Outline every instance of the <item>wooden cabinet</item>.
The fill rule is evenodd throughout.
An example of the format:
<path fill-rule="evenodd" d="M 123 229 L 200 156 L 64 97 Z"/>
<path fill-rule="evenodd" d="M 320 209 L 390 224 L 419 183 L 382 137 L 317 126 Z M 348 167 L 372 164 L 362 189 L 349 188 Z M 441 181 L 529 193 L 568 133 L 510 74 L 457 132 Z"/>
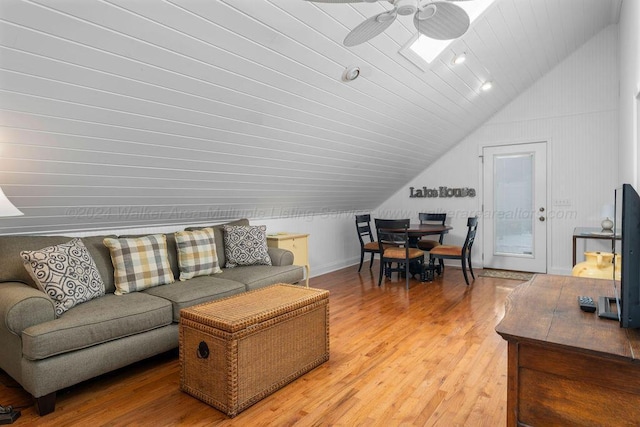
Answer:
<path fill-rule="evenodd" d="M 558 425 L 605 426 L 637 426 L 640 419 L 640 329 L 620 329 L 619 322 L 599 318 L 596 313 L 581 312 L 577 299 L 580 295 L 590 296 L 596 300 L 600 296 L 607 296 L 612 293 L 611 281 L 564 276 L 537 275 L 531 281 L 517 287 L 508 298 L 504 317 L 495 330 L 508 341 L 507 404 L 507 426 L 543 426 Z"/>
<path fill-rule="evenodd" d="M 306 270 L 306 286 L 309 287 L 310 267 L 308 257 L 308 234 L 280 233 L 267 236 L 267 243 L 269 247 L 279 248 L 288 250 L 292 252 L 294 256 L 294 265 L 304 266 Z"/>

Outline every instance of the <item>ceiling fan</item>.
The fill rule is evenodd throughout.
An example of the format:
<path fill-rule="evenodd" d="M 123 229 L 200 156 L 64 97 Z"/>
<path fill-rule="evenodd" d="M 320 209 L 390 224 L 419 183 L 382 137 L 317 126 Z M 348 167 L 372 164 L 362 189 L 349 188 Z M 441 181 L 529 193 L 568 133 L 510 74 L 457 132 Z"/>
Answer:
<path fill-rule="evenodd" d="M 398 15 L 405 16 L 413 14 L 413 22 L 418 32 L 428 37 L 439 40 L 447 40 L 460 37 L 466 32 L 470 24 L 470 18 L 465 10 L 450 2 L 457 1 L 469 1 L 467 0 L 429 1 L 413 0 L 378 0 L 388 2 L 392 4 L 393 8 L 369 18 L 356 27 L 345 37 L 343 44 L 348 47 L 355 46 L 365 42 L 380 34 L 394 22 Z M 353 3 L 366 2 L 373 3 L 379 1 L 377 0 L 306 0 L 323 3 Z"/>

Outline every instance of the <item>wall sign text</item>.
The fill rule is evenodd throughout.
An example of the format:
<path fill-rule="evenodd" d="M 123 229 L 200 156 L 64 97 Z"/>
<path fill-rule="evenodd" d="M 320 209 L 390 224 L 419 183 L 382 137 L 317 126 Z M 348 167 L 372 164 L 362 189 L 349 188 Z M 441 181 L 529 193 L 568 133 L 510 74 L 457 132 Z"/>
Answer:
<path fill-rule="evenodd" d="M 441 186 L 437 188 L 428 188 L 425 186 L 421 188 L 410 187 L 410 198 L 445 198 L 476 197 L 476 190 L 472 188 L 450 188 L 445 186 Z"/>

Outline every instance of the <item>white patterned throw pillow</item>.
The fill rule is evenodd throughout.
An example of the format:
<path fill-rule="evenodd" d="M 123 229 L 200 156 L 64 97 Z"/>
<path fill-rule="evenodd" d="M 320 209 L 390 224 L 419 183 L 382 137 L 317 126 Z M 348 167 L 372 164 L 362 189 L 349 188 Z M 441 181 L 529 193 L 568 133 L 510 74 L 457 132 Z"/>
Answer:
<path fill-rule="evenodd" d="M 60 316 L 66 311 L 76 305 L 104 295 L 105 291 L 104 283 L 98 271 L 94 261 L 81 239 L 76 238 L 66 243 L 56 245 L 33 251 L 24 251 L 20 253 L 27 271 L 33 278 L 37 286 L 53 300 L 56 316 Z"/>
<path fill-rule="evenodd" d="M 266 226 L 228 226 L 224 225 L 224 236 L 226 263 L 226 268 L 232 268 L 237 266 L 258 265 L 273 265 L 269 256 L 266 235 Z"/>
<path fill-rule="evenodd" d="M 200 230 L 186 231 L 175 232 L 175 235 L 180 273 L 179 280 L 182 281 L 190 279 L 197 276 L 209 275 L 223 272 L 219 266 L 215 242 L 214 232 L 213 228 L 205 228 Z"/>

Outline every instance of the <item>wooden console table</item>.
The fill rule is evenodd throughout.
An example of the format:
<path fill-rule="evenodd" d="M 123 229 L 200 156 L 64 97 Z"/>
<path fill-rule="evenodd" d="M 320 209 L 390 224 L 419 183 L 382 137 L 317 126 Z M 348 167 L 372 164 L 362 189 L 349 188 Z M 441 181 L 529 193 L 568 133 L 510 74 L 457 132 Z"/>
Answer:
<path fill-rule="evenodd" d="M 636 426 L 640 423 L 640 329 L 622 329 L 617 321 L 601 319 L 594 313 L 587 313 L 580 310 L 577 299 L 579 295 L 591 296 L 595 301 L 600 296 L 611 296 L 613 289 L 610 281 L 567 276 L 536 275 L 532 280 L 517 287 L 507 299 L 505 316 L 495 329 L 508 343 L 507 426 L 537 426 L 562 425 L 601 426 L 605 425 Z"/>

